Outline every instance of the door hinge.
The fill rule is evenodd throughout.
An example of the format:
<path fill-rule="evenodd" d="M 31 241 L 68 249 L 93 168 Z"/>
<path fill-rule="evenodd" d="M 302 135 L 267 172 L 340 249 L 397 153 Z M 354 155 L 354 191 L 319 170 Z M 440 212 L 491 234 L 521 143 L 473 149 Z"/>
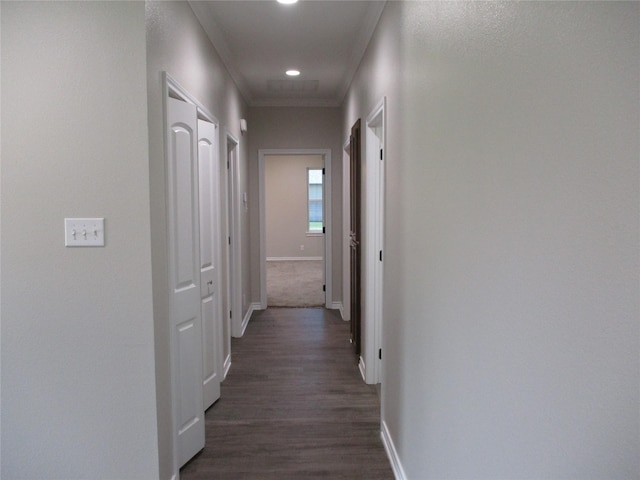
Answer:
<path fill-rule="evenodd" d="M 323 285 L 322 290 L 323 288 L 323 292 L 326 292 L 326 285 Z"/>
<path fill-rule="evenodd" d="M 232 319 L 232 312 L 230 309 L 229 314 L 229 318 Z"/>
<path fill-rule="evenodd" d="M 228 244 L 231 245 L 231 238 L 229 235 L 228 240 Z"/>
<path fill-rule="evenodd" d="M 230 163 L 228 159 L 227 161 L 227 169 L 231 168 L 230 167 Z"/>
<path fill-rule="evenodd" d="M 326 230 L 324 226 L 323 225 L 322 233 L 325 234 L 326 232 Z"/>
<path fill-rule="evenodd" d="M 378 354 L 380 361 L 382 358 L 382 350 L 380 347 Z"/>
<path fill-rule="evenodd" d="M 325 175 L 325 168 L 322 169 L 322 174 Z"/>
<path fill-rule="evenodd" d="M 380 160 L 383 160 L 383 149 L 380 149 Z"/>
<path fill-rule="evenodd" d="M 380 250 L 379 253 L 379 261 L 383 262 L 382 261 L 383 257 L 382 250 Z"/>

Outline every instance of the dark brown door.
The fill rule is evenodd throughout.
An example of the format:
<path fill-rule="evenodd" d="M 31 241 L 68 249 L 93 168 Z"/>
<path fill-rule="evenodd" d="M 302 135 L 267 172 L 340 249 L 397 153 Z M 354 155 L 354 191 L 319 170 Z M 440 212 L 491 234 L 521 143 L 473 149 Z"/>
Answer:
<path fill-rule="evenodd" d="M 359 118 L 351 129 L 350 142 L 350 264 L 351 275 L 350 280 L 351 304 L 350 308 L 351 326 L 351 341 L 358 356 L 361 352 L 361 223 L 360 219 L 361 205 L 361 122 Z"/>

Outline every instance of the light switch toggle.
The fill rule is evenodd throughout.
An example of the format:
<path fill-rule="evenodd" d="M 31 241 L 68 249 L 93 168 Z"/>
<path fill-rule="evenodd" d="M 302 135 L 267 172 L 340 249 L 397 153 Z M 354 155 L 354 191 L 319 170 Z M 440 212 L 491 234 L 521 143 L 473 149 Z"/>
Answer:
<path fill-rule="evenodd" d="M 97 247 L 105 245 L 105 239 L 104 218 L 65 218 L 65 247 Z"/>

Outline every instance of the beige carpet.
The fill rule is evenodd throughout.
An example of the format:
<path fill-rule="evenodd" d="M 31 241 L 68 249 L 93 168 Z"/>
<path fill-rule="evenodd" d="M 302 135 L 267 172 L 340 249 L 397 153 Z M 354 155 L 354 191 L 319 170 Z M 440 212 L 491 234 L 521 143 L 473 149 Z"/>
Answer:
<path fill-rule="evenodd" d="M 325 300 L 325 295 L 323 291 L 323 261 L 267 261 L 267 303 L 269 307 L 317 307 L 324 306 Z"/>

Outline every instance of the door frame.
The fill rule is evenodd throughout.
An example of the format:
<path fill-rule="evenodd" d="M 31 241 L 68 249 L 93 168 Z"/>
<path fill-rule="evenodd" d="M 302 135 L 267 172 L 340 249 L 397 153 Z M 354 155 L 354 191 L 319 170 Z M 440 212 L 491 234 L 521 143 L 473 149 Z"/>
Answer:
<path fill-rule="evenodd" d="M 349 255 L 350 273 L 349 283 L 350 289 L 350 339 L 358 359 L 359 368 L 364 379 L 363 341 L 364 311 L 362 307 L 365 296 L 362 291 L 363 277 L 362 273 L 365 268 L 362 258 L 362 251 L 366 238 L 362 229 L 363 217 L 362 213 L 363 209 L 362 191 L 364 187 L 362 179 L 363 158 L 362 149 L 362 122 L 359 117 L 350 128 L 349 156 L 350 170 L 349 178 L 350 188 L 349 202 L 350 214 L 349 239 L 350 247 Z"/>
<path fill-rule="evenodd" d="M 342 303 L 340 308 L 342 319 L 346 321 L 350 321 L 351 317 L 350 307 L 351 303 L 350 273 L 350 263 L 348 260 L 350 257 L 350 219 L 351 221 L 350 196 L 351 189 L 350 180 L 350 173 L 351 169 L 350 162 L 350 142 L 348 139 L 343 146 L 342 159 L 342 197 L 343 201 L 342 206 L 342 231 L 343 235 L 342 244 L 342 257 L 343 261 L 342 276 L 343 282 Z"/>
<path fill-rule="evenodd" d="M 384 209 L 385 204 L 386 122 L 386 97 L 383 97 L 367 117 L 365 124 L 365 202 L 364 265 L 365 284 L 363 318 L 366 323 L 364 334 L 361 370 L 366 383 L 371 384 L 381 383 L 381 366 L 383 307 Z"/>
<path fill-rule="evenodd" d="M 229 162 L 226 169 L 225 184 L 225 189 L 227 201 L 227 235 L 230 239 L 227 243 L 227 303 L 229 310 L 225 315 L 230 325 L 231 336 L 237 338 L 242 337 L 247 325 L 243 324 L 242 303 L 242 286 L 241 275 L 242 269 L 241 244 L 242 240 L 241 223 L 241 192 L 239 173 L 239 140 L 227 129 L 225 133 L 225 160 Z M 227 369 L 230 365 L 230 357 L 228 363 L 224 361 Z"/>
<path fill-rule="evenodd" d="M 260 269 L 259 273 L 260 283 L 260 309 L 267 309 L 266 258 L 266 251 L 265 188 L 265 156 L 274 155 L 322 155 L 323 159 L 325 172 L 324 179 L 324 190 L 323 207 L 325 232 L 324 233 L 324 265 L 325 287 L 325 308 L 333 308 L 332 281 L 332 230 L 331 223 L 332 219 L 331 210 L 331 149 L 258 149 L 259 165 L 259 216 L 260 238 Z"/>

